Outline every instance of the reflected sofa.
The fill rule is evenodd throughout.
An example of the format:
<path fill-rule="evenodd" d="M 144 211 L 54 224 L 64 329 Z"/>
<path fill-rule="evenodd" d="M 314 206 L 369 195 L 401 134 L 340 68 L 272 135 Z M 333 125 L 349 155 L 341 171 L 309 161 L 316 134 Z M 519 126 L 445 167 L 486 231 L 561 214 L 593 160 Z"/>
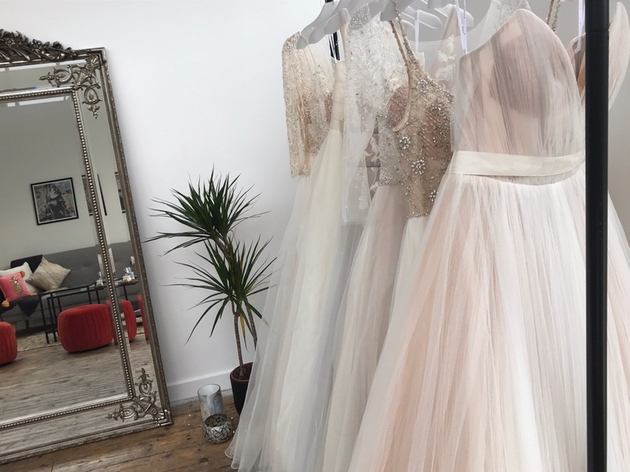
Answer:
<path fill-rule="evenodd" d="M 95 282 L 98 277 L 99 267 L 97 256 L 101 251 L 95 246 L 43 255 L 49 261 L 60 265 L 71 270 L 60 286 L 70 288 L 77 287 Z M 39 302 L 39 296 L 32 296 L 10 304 L 9 308 L 0 308 L 0 320 L 14 324 L 23 322 L 30 327 L 43 325 L 42 308 Z M 129 267 L 132 254 L 131 242 L 110 244 L 113 255 L 117 279 L 124 275 L 124 268 Z M 86 294 L 64 296 L 61 300 L 62 308 L 65 309 L 89 303 L 88 298 Z M 42 255 L 23 257 L 11 261 L 11 267 L 19 267 L 26 260 L 34 273 L 41 259 Z M 138 284 L 125 287 L 129 298 L 135 302 L 139 288 Z M 98 292 L 102 303 L 107 296 L 105 289 Z M 119 289 L 118 296 L 123 297 L 122 289 Z M 92 295 L 92 302 L 96 303 L 95 295 Z M 1 292 L 0 298 L 3 299 Z"/>

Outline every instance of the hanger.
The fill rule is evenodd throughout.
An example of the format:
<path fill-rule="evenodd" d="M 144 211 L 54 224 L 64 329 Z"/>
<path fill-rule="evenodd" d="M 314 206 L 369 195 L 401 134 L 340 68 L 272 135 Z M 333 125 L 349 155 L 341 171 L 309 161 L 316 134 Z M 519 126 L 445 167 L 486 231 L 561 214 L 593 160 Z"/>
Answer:
<path fill-rule="evenodd" d="M 452 4 L 457 2 L 453 0 L 414 0 L 409 6 L 415 10 L 423 10 L 439 17 L 444 21 L 448 18 L 451 8 L 456 6 Z M 466 20 L 466 26 L 470 28 L 474 27 L 474 17 L 464 7 L 464 11 Z"/>
<path fill-rule="evenodd" d="M 354 14 L 366 5 L 370 3 L 370 10 L 379 4 L 384 2 L 380 0 L 372 1 L 374 0 L 350 0 L 346 2 L 348 8 L 339 9 L 328 22 L 325 29 L 326 34 L 331 34 L 339 29 L 348 22 Z"/>
<path fill-rule="evenodd" d="M 327 34 L 332 34 L 335 32 L 340 30 L 342 26 L 349 22 L 352 16 L 358 11 L 366 5 L 369 5 L 370 13 L 369 12 L 370 17 L 373 17 L 380 13 L 386 4 L 393 0 L 348 0 L 343 4 L 348 8 L 337 8 L 327 22 L 323 29 L 318 29 L 314 32 L 315 36 L 311 35 L 309 39 L 311 43 Z"/>
<path fill-rule="evenodd" d="M 392 0 L 388 1 L 381 13 L 380 17 L 381 21 L 392 21 L 396 19 L 399 13 L 407 9 L 415 0 Z"/>
<path fill-rule="evenodd" d="M 323 35 L 317 41 L 311 41 L 310 37 L 317 29 L 320 25 L 325 24 L 335 11 L 338 4 L 333 1 L 331 2 L 324 3 L 320 12 L 313 22 L 312 22 L 303 29 L 296 44 L 297 49 L 303 49 L 309 44 L 315 43 L 322 39 Z M 339 1 L 340 4 L 342 0 Z"/>
<path fill-rule="evenodd" d="M 410 7 L 401 12 L 401 16 L 405 22 L 406 21 L 413 22 L 414 28 L 418 28 L 420 23 L 432 29 L 441 29 L 443 25 L 442 21 L 436 15 L 426 12 L 422 10 L 417 10 Z"/>
<path fill-rule="evenodd" d="M 466 19 L 466 0 L 464 0 L 464 9 L 460 8 L 460 0 L 455 0 L 456 15 L 460 32 L 460 39 L 461 43 L 462 51 L 465 55 L 468 51 L 467 37 L 468 27 Z"/>

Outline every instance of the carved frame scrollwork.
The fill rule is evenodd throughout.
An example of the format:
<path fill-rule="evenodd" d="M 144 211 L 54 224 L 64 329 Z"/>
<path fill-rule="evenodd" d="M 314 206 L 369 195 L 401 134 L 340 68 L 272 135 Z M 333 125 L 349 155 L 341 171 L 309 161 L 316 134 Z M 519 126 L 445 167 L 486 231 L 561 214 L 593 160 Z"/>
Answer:
<path fill-rule="evenodd" d="M 142 368 L 141 373 L 139 377 L 140 381 L 136 383 L 139 395 L 133 398 L 131 404 L 120 404 L 118 409 L 107 415 L 107 419 L 111 419 L 124 421 L 130 419 L 137 420 L 149 415 L 156 421 L 160 421 L 164 419 L 164 415 L 157 406 L 156 401 L 157 391 L 153 390 L 152 386 L 153 382 L 149 377 L 144 368 Z"/>
<path fill-rule="evenodd" d="M 73 59 L 77 57 L 77 53 L 69 48 L 65 48 L 58 42 L 43 42 L 35 39 L 31 40 L 24 35 L 18 32 L 10 32 L 0 29 L 0 66 L 15 65 L 22 63 L 49 62 L 58 62 Z"/>
<path fill-rule="evenodd" d="M 94 118 L 98 118 L 98 111 L 101 107 L 97 104 L 102 101 L 98 92 L 101 88 L 95 73 L 102 68 L 98 56 L 94 55 L 90 55 L 85 58 L 85 65 L 69 65 L 64 68 L 56 68 L 40 78 L 40 80 L 48 81 L 52 85 L 58 87 L 66 85 L 70 85 L 76 90 L 80 90 L 83 94 L 83 104 L 87 105 L 87 109 L 91 112 Z"/>

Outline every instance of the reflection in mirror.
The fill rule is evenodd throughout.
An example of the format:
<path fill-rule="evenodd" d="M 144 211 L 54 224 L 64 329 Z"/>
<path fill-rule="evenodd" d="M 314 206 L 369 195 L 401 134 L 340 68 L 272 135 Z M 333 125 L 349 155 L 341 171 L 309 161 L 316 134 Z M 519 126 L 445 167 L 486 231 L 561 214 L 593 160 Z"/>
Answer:
<path fill-rule="evenodd" d="M 0 101 L 0 141 L 3 145 L 3 174 L 10 177 L 0 185 L 0 201 L 11 202 L 0 214 L 11 225 L 0 225 L 0 267 L 7 269 L 27 263 L 29 273 L 45 267 L 32 259 L 42 255 L 49 262 L 71 270 L 61 282 L 61 287 L 55 288 L 52 281 L 48 291 L 42 288 L 46 281 L 33 282 L 26 286 L 34 296 L 16 300 L 0 316 L 16 328 L 19 355 L 14 362 L 2 368 L 0 424 L 27 418 L 100 399 L 126 395 L 123 370 L 119 351 L 113 342 L 113 330 L 109 343 L 100 349 L 81 352 L 71 356 L 63 349 L 58 348 L 60 341 L 54 327 L 60 306 L 64 309 L 85 304 L 91 301 L 106 303 L 107 297 L 103 290 L 92 290 L 88 285 L 97 279 L 98 243 L 92 218 L 88 214 L 88 202 L 81 183 L 85 170 L 71 94 L 66 94 L 47 98 Z M 69 287 L 75 290 L 61 290 Z"/>
<path fill-rule="evenodd" d="M 0 463 L 72 445 L 171 423 L 170 414 L 131 194 L 105 58 L 103 50 L 70 51 L 57 44 L 30 43 L 25 37 L 0 30 L 0 161 L 0 201 L 5 203 L 0 211 L 4 223 L 0 228 Z"/>

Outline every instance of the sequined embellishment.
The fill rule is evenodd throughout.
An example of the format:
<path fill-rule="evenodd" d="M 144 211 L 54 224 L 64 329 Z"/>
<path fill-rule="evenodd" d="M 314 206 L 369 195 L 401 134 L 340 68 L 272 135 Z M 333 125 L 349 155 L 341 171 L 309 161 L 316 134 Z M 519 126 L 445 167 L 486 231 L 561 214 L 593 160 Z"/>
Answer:
<path fill-rule="evenodd" d="M 284 96 L 286 108 L 286 119 L 291 170 L 292 177 L 310 174 L 311 162 L 316 156 L 328 133 L 332 106 L 332 93 L 334 78 L 332 64 L 325 50 L 315 45 L 302 49 L 297 49 L 297 41 L 299 37 L 298 32 L 285 41 L 282 51 L 282 67 Z"/>
<path fill-rule="evenodd" d="M 10 279 L 12 286 L 12 288 L 15 294 L 19 295 L 23 293 L 23 289 L 19 282 L 18 278 L 15 276 L 11 276 Z"/>
<path fill-rule="evenodd" d="M 413 174 L 417 176 L 419 176 L 423 174 L 425 170 L 426 165 L 424 159 L 419 159 L 417 160 L 412 162 L 411 165 L 411 169 Z"/>
<path fill-rule="evenodd" d="M 430 214 L 437 196 L 438 188 L 452 156 L 450 141 L 450 113 L 453 97 L 448 91 L 425 73 L 421 65 L 416 60 L 404 34 L 399 34 L 400 29 L 392 24 L 403 57 L 407 65 L 408 79 L 406 111 L 402 115 L 408 118 L 395 129 L 400 153 L 400 163 L 405 172 L 404 188 L 408 200 L 410 217 L 425 216 Z"/>
<path fill-rule="evenodd" d="M 437 189 L 433 189 L 429 194 L 429 198 L 433 204 L 435 202 L 437 195 Z"/>

